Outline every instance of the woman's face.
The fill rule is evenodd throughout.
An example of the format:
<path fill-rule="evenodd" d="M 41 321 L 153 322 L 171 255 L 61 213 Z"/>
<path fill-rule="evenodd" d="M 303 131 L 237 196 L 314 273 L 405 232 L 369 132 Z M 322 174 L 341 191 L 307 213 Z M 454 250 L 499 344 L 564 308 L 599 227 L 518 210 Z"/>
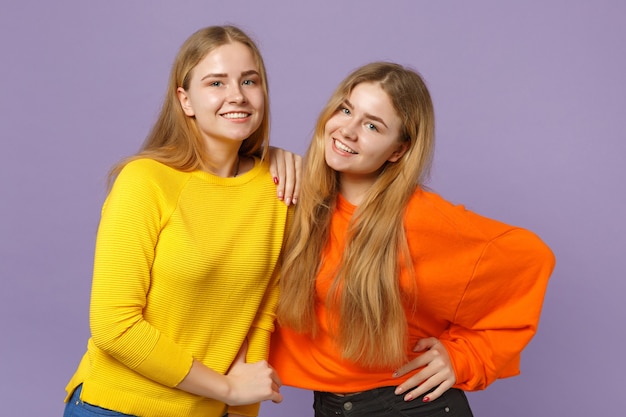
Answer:
<path fill-rule="evenodd" d="M 180 87 L 177 92 L 183 110 L 187 116 L 194 117 L 201 133 L 210 146 L 219 142 L 231 144 L 235 141 L 238 145 L 258 129 L 262 121 L 265 109 L 264 92 L 259 71 L 253 55 L 248 47 L 238 42 L 221 45 L 203 58 L 192 71 L 191 81 L 187 90 Z"/>
<path fill-rule="evenodd" d="M 381 169 L 386 162 L 395 162 L 405 153 L 407 144 L 399 142 L 401 127 L 401 121 L 394 109 L 389 97 L 379 84 L 367 82 L 356 86 L 325 125 L 325 155 L 326 163 L 333 169 L 340 172 L 341 183 L 348 179 L 356 180 L 372 184 L 376 179 Z"/>

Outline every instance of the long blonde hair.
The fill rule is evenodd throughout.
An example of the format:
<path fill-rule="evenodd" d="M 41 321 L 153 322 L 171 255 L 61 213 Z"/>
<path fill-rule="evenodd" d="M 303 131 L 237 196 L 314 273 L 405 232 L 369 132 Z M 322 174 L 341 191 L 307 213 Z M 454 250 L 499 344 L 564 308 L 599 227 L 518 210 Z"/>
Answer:
<path fill-rule="evenodd" d="M 430 169 L 434 147 L 434 110 L 429 92 L 422 78 L 414 71 L 393 63 L 375 62 L 364 66 L 354 71 L 340 84 L 319 116 L 313 138 L 305 157 L 301 193 L 286 243 L 278 313 L 279 323 L 300 332 L 315 334 L 316 328 L 315 304 L 315 279 L 323 261 L 322 254 L 328 238 L 328 232 L 339 189 L 338 174 L 326 164 L 324 154 L 324 132 L 326 123 L 359 83 L 374 82 L 387 93 L 402 124 L 399 141 L 408 143 L 408 151 L 396 162 L 386 162 L 376 180 L 355 212 L 348 232 L 347 243 L 326 303 L 338 308 L 338 321 L 331 329 L 344 358 L 372 367 L 401 365 L 406 358 L 407 344 L 407 325 L 403 305 L 413 302 L 402 295 L 399 284 L 400 270 L 404 266 L 411 275 L 413 270 L 403 223 L 404 211 L 416 188 L 424 182 Z"/>
<path fill-rule="evenodd" d="M 160 114 L 152 129 L 137 154 L 123 160 L 114 166 L 109 173 L 109 184 L 128 162 L 140 158 L 151 158 L 182 171 L 190 171 L 206 168 L 207 150 L 194 118 L 186 116 L 181 107 L 177 93 L 178 87 L 188 90 L 193 70 L 199 62 L 215 49 L 223 45 L 238 42 L 249 47 L 259 71 L 265 102 L 265 109 L 260 126 L 250 137 L 244 140 L 239 150 L 239 155 L 264 157 L 269 145 L 269 96 L 266 69 L 260 52 L 254 41 L 239 28 L 232 26 L 211 26 L 196 31 L 182 45 L 176 57 L 172 67 L 164 101 Z"/>

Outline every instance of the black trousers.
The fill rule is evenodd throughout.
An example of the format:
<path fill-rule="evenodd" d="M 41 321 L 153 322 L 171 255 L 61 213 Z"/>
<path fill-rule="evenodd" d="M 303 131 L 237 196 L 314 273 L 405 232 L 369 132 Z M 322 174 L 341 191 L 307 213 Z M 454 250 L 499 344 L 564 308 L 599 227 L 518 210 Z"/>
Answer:
<path fill-rule="evenodd" d="M 404 395 L 394 395 L 395 387 L 381 387 L 356 394 L 344 396 L 340 396 L 325 392 L 314 392 L 314 403 L 315 417 L 335 417 L 339 416 L 350 417 L 467 417 L 473 417 L 470 407 L 464 392 L 457 389 L 450 389 L 437 399 L 426 403 L 422 402 L 423 397 L 419 397 L 409 402 L 403 400 Z"/>

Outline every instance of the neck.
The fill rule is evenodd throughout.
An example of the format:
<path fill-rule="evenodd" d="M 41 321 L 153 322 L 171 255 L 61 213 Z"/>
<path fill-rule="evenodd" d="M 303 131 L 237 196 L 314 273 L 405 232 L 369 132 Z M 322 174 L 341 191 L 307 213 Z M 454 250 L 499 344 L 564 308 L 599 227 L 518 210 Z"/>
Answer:
<path fill-rule="evenodd" d="M 345 199 L 353 205 L 359 206 L 367 192 L 375 182 L 375 178 L 359 176 L 352 176 L 342 173 L 339 177 L 339 191 Z"/>
<path fill-rule="evenodd" d="M 226 157 L 221 158 L 214 154 L 210 161 L 206 161 L 204 170 L 218 176 L 225 178 L 232 177 L 237 177 L 240 172 L 241 157 L 237 154 Z"/>
<path fill-rule="evenodd" d="M 207 159 L 203 161 L 204 170 L 220 177 L 226 178 L 238 176 L 241 172 L 239 150 L 242 143 L 230 140 L 211 140 L 205 139 Z"/>
<path fill-rule="evenodd" d="M 237 176 L 239 173 L 241 158 L 238 154 L 237 156 L 237 160 L 235 165 L 235 169 L 232 175 L 232 177 L 237 177 Z"/>

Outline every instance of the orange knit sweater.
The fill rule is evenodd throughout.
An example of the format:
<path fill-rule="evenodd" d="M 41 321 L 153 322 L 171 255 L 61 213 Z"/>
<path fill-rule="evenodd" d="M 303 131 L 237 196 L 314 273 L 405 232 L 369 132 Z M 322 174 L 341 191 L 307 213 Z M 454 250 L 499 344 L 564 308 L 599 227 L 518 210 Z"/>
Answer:
<path fill-rule="evenodd" d="M 465 390 L 481 390 L 496 379 L 519 374 L 519 355 L 536 331 L 547 283 L 555 262 L 552 252 L 537 236 L 528 231 L 477 215 L 460 206 L 455 206 L 433 193 L 417 190 L 408 206 L 404 220 L 417 283 L 402 290 L 416 292 L 417 310 L 405 309 L 409 326 L 409 342 L 405 349 L 410 359 L 420 354 L 411 351 L 418 339 L 432 336 L 440 339 L 451 357 L 457 380 L 455 387 Z M 318 333 L 315 339 L 286 328 L 279 328 L 273 335 L 269 359 L 285 384 L 301 388 L 333 392 L 355 392 L 385 386 L 396 386 L 402 381 L 391 377 L 395 369 L 368 369 L 341 358 L 340 352 L 328 331 L 327 312 L 324 302 L 318 302 L 316 309 L 318 320 Z M 325 261 L 317 278 L 317 300 L 325 300 L 333 278 L 332 274 L 345 246 L 346 231 L 355 208 L 340 196 L 331 223 L 331 236 L 323 254 Z"/>

